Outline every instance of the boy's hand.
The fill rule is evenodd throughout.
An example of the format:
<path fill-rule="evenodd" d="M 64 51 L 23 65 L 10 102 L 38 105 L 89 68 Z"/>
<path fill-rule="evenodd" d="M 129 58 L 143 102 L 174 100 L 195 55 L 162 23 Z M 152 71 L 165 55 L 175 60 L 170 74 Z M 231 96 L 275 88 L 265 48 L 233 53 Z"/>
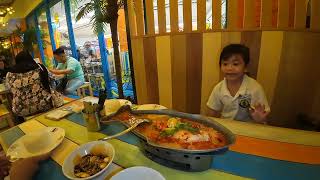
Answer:
<path fill-rule="evenodd" d="M 255 108 L 250 108 L 250 112 L 251 116 L 255 122 L 256 121 L 257 123 L 261 123 L 266 124 L 267 120 L 267 116 L 270 112 L 265 111 L 265 105 L 258 104 L 253 107 Z"/>

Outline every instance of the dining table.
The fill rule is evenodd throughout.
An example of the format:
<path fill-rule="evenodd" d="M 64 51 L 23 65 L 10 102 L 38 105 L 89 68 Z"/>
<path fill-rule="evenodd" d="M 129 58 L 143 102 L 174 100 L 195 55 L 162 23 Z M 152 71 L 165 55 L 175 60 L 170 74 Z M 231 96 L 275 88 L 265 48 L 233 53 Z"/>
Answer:
<path fill-rule="evenodd" d="M 223 154 L 215 155 L 212 163 L 210 169 L 200 172 L 189 172 L 173 169 L 159 164 L 146 157 L 140 149 L 140 139 L 132 133 L 129 133 L 114 139 L 107 141 L 114 146 L 115 151 L 115 156 L 113 162 L 104 174 L 96 179 L 109 179 L 114 175 L 120 171 L 127 168 L 137 166 L 144 166 L 149 167 L 158 171 L 168 180 L 222 179 L 233 180 L 252 179 L 271 180 L 314 180 L 319 179 L 320 165 L 320 133 L 316 132 L 291 129 L 225 119 L 211 118 L 213 122 L 214 120 L 227 128 L 235 134 L 236 140 L 234 144 L 230 146 L 228 151 Z M 29 133 L 34 132 L 46 127 L 59 127 L 65 129 L 65 137 L 61 144 L 53 150 L 49 159 L 45 161 L 41 162 L 39 171 L 35 174 L 34 179 L 39 180 L 59 180 L 68 179 L 63 175 L 62 168 L 64 161 L 68 155 L 82 144 L 112 135 L 127 129 L 123 124 L 116 122 L 101 124 L 101 129 L 97 132 L 91 132 L 87 131 L 86 124 L 81 113 L 74 113 L 58 121 L 47 119 L 44 113 L 5 131 L 0 134 L 0 142 L 5 152 L 12 143 L 24 135 Z M 80 99 L 66 104 L 61 108 L 80 106 L 83 100 Z"/>

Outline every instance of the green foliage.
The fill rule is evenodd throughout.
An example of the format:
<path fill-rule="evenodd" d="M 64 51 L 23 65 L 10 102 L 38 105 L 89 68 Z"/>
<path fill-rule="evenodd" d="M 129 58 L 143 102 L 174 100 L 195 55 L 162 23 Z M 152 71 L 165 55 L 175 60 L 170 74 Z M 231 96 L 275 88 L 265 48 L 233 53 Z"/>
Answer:
<path fill-rule="evenodd" d="M 30 52 L 34 51 L 33 50 L 33 46 L 37 44 L 38 44 L 37 37 L 37 32 L 35 27 L 32 27 L 28 28 L 24 31 L 22 31 L 20 27 L 17 27 L 17 30 L 14 31 L 13 34 L 14 35 L 20 39 L 18 43 L 17 41 L 14 45 L 15 48 L 18 48 L 26 50 Z M 49 44 L 49 42 L 44 39 L 49 35 L 47 33 L 41 30 L 40 31 L 40 35 L 42 42 L 44 50 L 45 49 L 47 44 Z"/>
<path fill-rule="evenodd" d="M 106 28 L 106 25 L 112 21 L 117 19 L 118 17 L 117 11 L 124 6 L 124 0 L 91 0 L 90 2 L 86 3 L 82 6 L 81 5 L 80 10 L 77 15 L 76 18 L 77 21 L 87 16 L 89 13 L 94 12 L 94 14 L 91 18 L 90 21 L 93 25 L 92 27 L 93 31 L 97 34 L 101 32 L 105 32 Z M 78 0 L 79 2 L 83 0 Z"/>

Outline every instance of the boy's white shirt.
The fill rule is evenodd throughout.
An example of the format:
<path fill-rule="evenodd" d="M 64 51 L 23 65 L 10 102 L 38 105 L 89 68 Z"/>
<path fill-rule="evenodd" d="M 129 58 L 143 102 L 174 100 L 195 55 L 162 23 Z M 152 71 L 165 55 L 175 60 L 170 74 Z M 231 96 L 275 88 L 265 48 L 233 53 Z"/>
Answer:
<path fill-rule="evenodd" d="M 214 88 L 207 102 L 207 106 L 213 110 L 221 112 L 221 118 L 232 119 L 247 121 L 247 120 L 251 120 L 248 110 L 243 108 L 239 106 L 239 99 L 245 96 L 251 97 L 248 99 L 253 106 L 258 103 L 265 105 L 265 111 L 271 111 L 265 95 L 263 89 L 259 83 L 255 80 L 251 78 L 246 75 L 244 75 L 242 83 L 238 91 L 234 97 L 231 96 L 229 91 L 227 87 L 227 84 L 225 79 L 218 83 Z"/>

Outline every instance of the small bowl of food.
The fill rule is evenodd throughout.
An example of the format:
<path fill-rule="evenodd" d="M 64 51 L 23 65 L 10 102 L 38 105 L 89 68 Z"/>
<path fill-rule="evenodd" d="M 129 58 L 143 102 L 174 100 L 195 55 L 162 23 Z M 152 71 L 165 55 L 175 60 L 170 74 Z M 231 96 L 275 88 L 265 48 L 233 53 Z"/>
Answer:
<path fill-rule="evenodd" d="M 113 147 L 110 143 L 103 141 L 94 141 L 82 145 L 71 153 L 65 160 L 62 169 L 64 175 L 68 178 L 74 180 L 83 180 L 95 178 L 105 172 L 108 167 L 112 162 L 114 157 L 115 152 Z"/>

